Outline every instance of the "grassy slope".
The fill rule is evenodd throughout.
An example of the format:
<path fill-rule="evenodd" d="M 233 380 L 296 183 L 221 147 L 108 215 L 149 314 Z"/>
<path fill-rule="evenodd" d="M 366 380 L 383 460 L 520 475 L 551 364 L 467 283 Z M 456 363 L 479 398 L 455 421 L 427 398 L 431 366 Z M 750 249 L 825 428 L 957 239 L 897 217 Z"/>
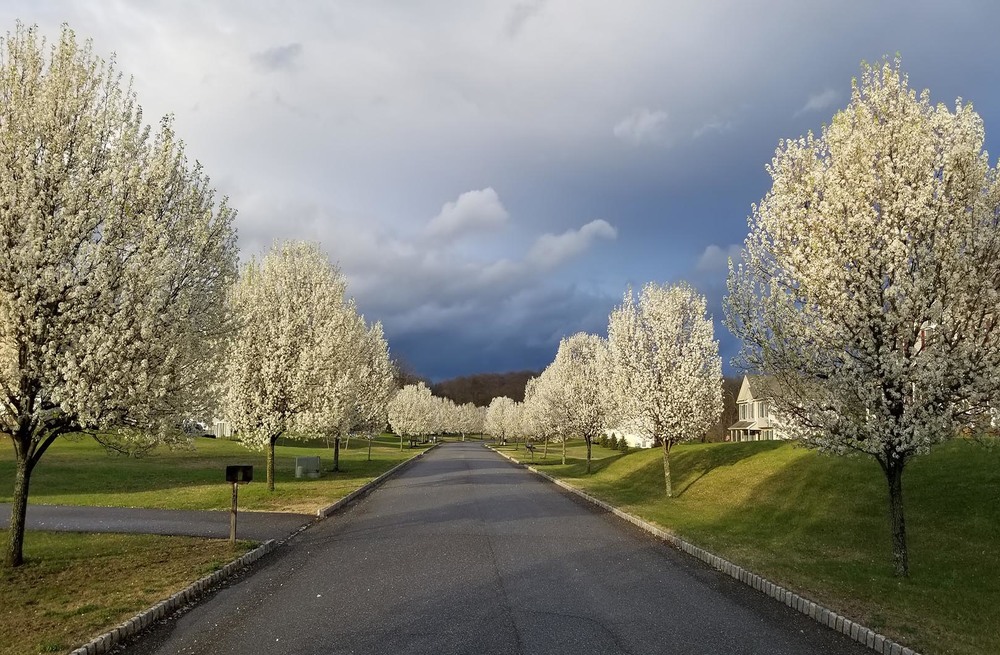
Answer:
<path fill-rule="evenodd" d="M 28 653 L 66 652 L 187 586 L 191 581 L 209 573 L 248 550 L 250 544 L 241 542 L 236 551 L 231 550 L 227 541 L 143 535 L 91 535 L 32 532 L 26 540 L 26 564 L 14 570 L 0 567 L 0 655 L 21 655 Z M 0 530 L 0 546 L 5 546 L 7 533 Z"/>
<path fill-rule="evenodd" d="M 251 451 L 234 441 L 198 438 L 192 450 L 158 449 L 140 459 L 110 455 L 88 437 L 65 437 L 58 440 L 43 457 L 32 476 L 29 498 L 30 503 L 188 509 L 227 509 L 231 501 L 231 489 L 223 475 L 227 464 L 253 464 L 255 481 L 240 488 L 240 508 L 248 510 L 292 511 L 311 512 L 336 500 L 400 462 L 413 456 L 419 449 L 405 448 L 401 453 L 396 436 L 384 435 L 373 448 L 371 462 L 367 462 L 367 442 L 352 438 L 349 451 L 341 450 L 341 473 L 326 472 L 320 479 L 296 479 L 293 473 L 295 456 L 320 455 L 324 470 L 333 466 L 332 452 L 323 441 L 308 442 L 280 441 L 276 449 L 276 491 L 269 494 L 265 484 L 265 457 L 263 452 Z M 14 469 L 13 448 L 0 448 L 0 502 L 10 502 L 13 488 Z"/>
<path fill-rule="evenodd" d="M 692 541 L 931 655 L 1000 653 L 1000 448 L 989 451 L 976 444 L 955 441 L 911 462 L 903 478 L 912 575 L 903 581 L 892 576 L 885 482 L 873 459 L 828 457 L 788 443 L 767 442 L 736 444 L 697 444 L 678 447 L 671 456 L 676 498 L 668 499 L 663 495 L 661 451 L 637 451 L 626 456 L 595 446 L 595 474 L 584 475 L 582 446 L 571 447 L 572 461 L 561 467 L 555 451 L 543 462 L 537 453 L 534 463 L 604 499 L 663 526 Z M 515 455 L 528 459 L 523 449 Z"/>

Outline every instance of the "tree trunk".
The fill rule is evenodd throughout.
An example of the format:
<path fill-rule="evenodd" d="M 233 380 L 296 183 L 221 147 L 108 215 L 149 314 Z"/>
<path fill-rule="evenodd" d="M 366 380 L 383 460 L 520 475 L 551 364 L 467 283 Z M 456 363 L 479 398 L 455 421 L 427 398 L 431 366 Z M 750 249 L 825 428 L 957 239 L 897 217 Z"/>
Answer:
<path fill-rule="evenodd" d="M 368 443 L 368 461 L 371 461 L 371 453 L 373 437 L 369 434 Z"/>
<path fill-rule="evenodd" d="M 404 451 L 403 450 L 404 444 L 404 437 L 401 433 L 400 438 L 400 452 Z"/>
<path fill-rule="evenodd" d="M 8 548 L 5 560 L 8 567 L 17 567 L 23 563 L 23 547 L 27 506 L 30 478 L 33 466 L 29 458 L 22 458 L 19 452 L 16 465 L 14 492 L 9 527 L 9 539 Z"/>
<path fill-rule="evenodd" d="M 344 450 L 348 450 L 351 436 L 351 433 L 348 433 L 345 438 L 344 449 Z"/>
<path fill-rule="evenodd" d="M 338 435 L 334 437 L 334 459 L 333 472 L 339 472 L 340 442 L 340 436 Z"/>
<path fill-rule="evenodd" d="M 462 434 L 462 438 L 461 441 L 464 442 L 466 441 L 466 434 L 464 431 L 460 434 Z"/>
<path fill-rule="evenodd" d="M 543 444 L 543 452 L 542 459 L 545 459 L 547 456 L 547 449 L 549 441 L 549 439 L 545 437 Z"/>
<path fill-rule="evenodd" d="M 663 439 L 663 462 L 665 481 L 665 489 L 667 498 L 672 497 L 672 487 L 669 456 L 670 446 L 670 439 Z"/>
<path fill-rule="evenodd" d="M 566 463 L 566 440 L 565 435 L 562 439 L 562 464 L 565 465 Z"/>
<path fill-rule="evenodd" d="M 275 490 L 274 479 L 275 455 L 275 446 L 278 436 L 276 435 L 270 438 L 267 452 L 266 473 L 268 491 L 272 492 Z"/>
<path fill-rule="evenodd" d="M 892 542 L 895 575 L 899 577 L 908 577 L 908 555 L 902 489 L 902 475 L 905 462 L 899 459 L 890 459 L 887 464 L 883 462 L 882 467 L 887 479 L 889 495 L 889 514 Z"/>
<path fill-rule="evenodd" d="M 586 461 L 586 473 L 590 475 L 591 471 L 592 443 L 592 442 L 590 437 L 585 437 L 586 446 L 587 450 Z"/>

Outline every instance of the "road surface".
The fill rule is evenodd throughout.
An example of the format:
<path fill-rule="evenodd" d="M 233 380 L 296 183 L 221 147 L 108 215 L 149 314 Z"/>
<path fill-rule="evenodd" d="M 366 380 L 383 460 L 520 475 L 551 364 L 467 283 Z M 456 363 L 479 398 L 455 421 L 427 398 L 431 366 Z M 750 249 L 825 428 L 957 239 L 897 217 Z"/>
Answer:
<path fill-rule="evenodd" d="M 458 443 L 438 448 L 351 508 L 301 533 L 246 575 L 242 575 L 185 614 L 161 624 L 126 649 L 127 653 L 230 655 L 368 653 L 536 653 L 601 654 L 616 653 L 858 655 L 869 652 L 857 644 L 558 489 L 477 444 Z"/>

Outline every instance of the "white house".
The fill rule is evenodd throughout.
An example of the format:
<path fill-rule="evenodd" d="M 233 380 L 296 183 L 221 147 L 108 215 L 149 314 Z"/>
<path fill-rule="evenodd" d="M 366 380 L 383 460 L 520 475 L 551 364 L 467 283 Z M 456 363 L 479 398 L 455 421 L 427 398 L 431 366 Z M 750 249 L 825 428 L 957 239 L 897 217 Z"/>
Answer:
<path fill-rule="evenodd" d="M 650 448 L 654 446 L 654 441 L 652 437 L 642 433 L 634 426 L 626 425 L 617 428 L 605 430 L 605 434 L 609 437 L 613 436 L 619 440 L 624 438 L 629 448 Z"/>
<path fill-rule="evenodd" d="M 727 441 L 755 441 L 783 439 L 787 438 L 783 433 L 780 425 L 773 416 L 773 408 L 768 399 L 770 388 L 766 379 L 760 376 L 744 376 L 739 394 L 736 400 L 739 420 L 728 428 Z"/>

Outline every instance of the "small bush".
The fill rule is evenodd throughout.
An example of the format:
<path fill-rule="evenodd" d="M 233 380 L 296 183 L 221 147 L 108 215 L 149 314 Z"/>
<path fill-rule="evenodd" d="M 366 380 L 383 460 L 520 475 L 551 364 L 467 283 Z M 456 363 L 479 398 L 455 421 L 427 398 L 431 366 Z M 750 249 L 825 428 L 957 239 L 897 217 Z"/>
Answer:
<path fill-rule="evenodd" d="M 608 438 L 606 434 L 601 434 L 601 435 L 598 442 L 601 447 L 607 447 L 608 445 Z"/>
<path fill-rule="evenodd" d="M 624 435 L 619 441 L 618 446 L 618 450 L 623 453 L 628 453 L 629 449 L 628 443 Z"/>
<path fill-rule="evenodd" d="M 613 450 L 617 449 L 618 445 L 618 441 L 616 436 L 613 433 L 608 439 L 608 447 Z"/>

